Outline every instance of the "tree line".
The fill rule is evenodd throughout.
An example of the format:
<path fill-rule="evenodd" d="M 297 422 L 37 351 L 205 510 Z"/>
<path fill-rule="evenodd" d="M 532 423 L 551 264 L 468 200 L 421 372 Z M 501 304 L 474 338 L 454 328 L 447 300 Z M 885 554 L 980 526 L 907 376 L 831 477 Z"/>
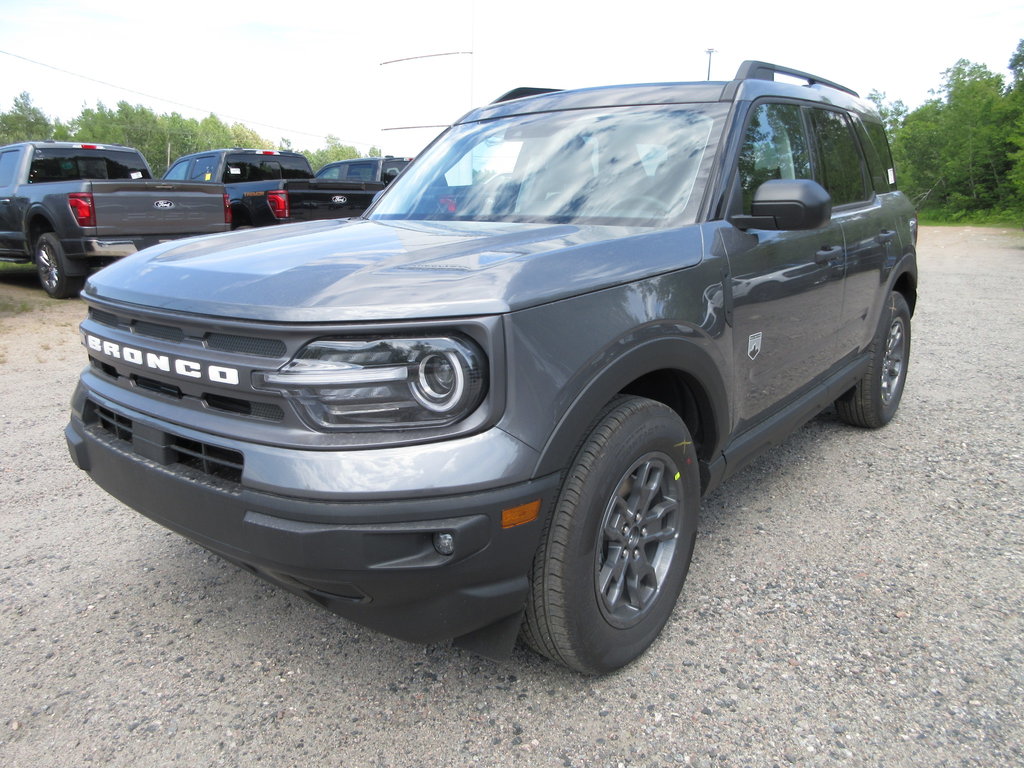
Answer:
<path fill-rule="evenodd" d="M 51 140 L 126 145 L 139 149 L 148 161 L 156 178 L 162 176 L 170 163 L 180 156 L 209 149 L 231 147 L 292 150 L 290 142 L 284 139 L 276 143 L 268 140 L 241 123 L 227 124 L 212 114 L 201 120 L 186 118 L 177 113 L 159 114 L 143 106 L 121 101 L 113 109 L 98 103 L 95 107 L 84 107 L 78 116 L 66 123 L 56 119 L 52 120 L 33 104 L 28 93 L 24 92 L 16 98 L 10 111 L 0 113 L 0 145 L 28 140 Z M 325 146 L 304 152 L 315 171 L 330 162 L 362 156 L 355 147 L 344 144 L 335 136 L 327 135 Z M 380 149 L 373 147 L 368 154 L 379 157 Z"/>
<path fill-rule="evenodd" d="M 942 84 L 928 101 L 910 112 L 901 101 L 887 102 L 884 93 L 874 92 L 869 96 L 880 109 L 889 137 L 898 173 L 898 185 L 910 198 L 926 220 L 1024 223 L 1024 39 L 1009 60 L 1010 80 L 982 65 L 961 59 L 943 73 Z"/>

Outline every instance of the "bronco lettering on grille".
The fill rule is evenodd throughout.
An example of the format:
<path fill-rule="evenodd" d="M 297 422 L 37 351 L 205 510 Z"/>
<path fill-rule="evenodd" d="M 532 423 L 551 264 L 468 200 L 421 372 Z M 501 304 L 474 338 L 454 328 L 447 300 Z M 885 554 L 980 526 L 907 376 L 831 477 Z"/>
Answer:
<path fill-rule="evenodd" d="M 90 334 L 84 334 L 83 341 L 87 348 L 102 355 L 147 369 L 169 373 L 188 378 L 204 380 L 217 384 L 238 385 L 240 380 L 239 371 L 234 368 L 203 363 L 203 362 L 169 356 L 122 345 Z"/>

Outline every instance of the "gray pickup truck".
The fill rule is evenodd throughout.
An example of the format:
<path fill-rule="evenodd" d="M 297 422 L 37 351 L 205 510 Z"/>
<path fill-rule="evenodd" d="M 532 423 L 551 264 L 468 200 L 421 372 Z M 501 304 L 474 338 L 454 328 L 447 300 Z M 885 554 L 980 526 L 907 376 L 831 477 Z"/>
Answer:
<path fill-rule="evenodd" d="M 230 229 L 230 214 L 223 188 L 199 183 L 169 183 L 152 179 L 150 168 L 139 151 L 125 146 L 46 141 L 19 143 L 0 147 L 0 261 L 37 264 L 41 285 L 52 298 L 67 298 L 78 294 L 88 274 L 118 258 L 159 243 L 192 235 L 217 233 Z"/>

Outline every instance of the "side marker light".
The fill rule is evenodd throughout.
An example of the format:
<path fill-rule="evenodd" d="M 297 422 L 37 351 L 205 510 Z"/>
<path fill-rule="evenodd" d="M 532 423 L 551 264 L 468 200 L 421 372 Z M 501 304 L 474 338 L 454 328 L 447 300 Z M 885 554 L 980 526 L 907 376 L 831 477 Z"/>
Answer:
<path fill-rule="evenodd" d="M 539 499 L 534 501 L 508 509 L 502 510 L 502 528 L 507 529 L 530 522 L 536 519 L 539 515 L 541 500 Z"/>

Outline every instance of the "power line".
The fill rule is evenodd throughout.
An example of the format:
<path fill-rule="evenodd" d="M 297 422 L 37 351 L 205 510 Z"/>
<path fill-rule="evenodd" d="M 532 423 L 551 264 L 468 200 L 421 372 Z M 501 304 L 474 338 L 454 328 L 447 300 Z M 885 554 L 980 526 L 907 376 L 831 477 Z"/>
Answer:
<path fill-rule="evenodd" d="M 74 72 L 0 49 L 0 53 L 20 60 L 64 74 L 158 101 L 198 112 L 204 112 L 208 114 L 218 114 L 218 110 L 208 109 L 175 101 L 118 85 Z M 327 136 L 282 127 L 243 118 L 220 112 L 222 117 L 246 124 L 252 124 L 287 133 L 299 134 L 325 140 Z M 340 142 L 356 145 L 375 146 L 374 142 L 361 142 L 339 139 Z"/>

